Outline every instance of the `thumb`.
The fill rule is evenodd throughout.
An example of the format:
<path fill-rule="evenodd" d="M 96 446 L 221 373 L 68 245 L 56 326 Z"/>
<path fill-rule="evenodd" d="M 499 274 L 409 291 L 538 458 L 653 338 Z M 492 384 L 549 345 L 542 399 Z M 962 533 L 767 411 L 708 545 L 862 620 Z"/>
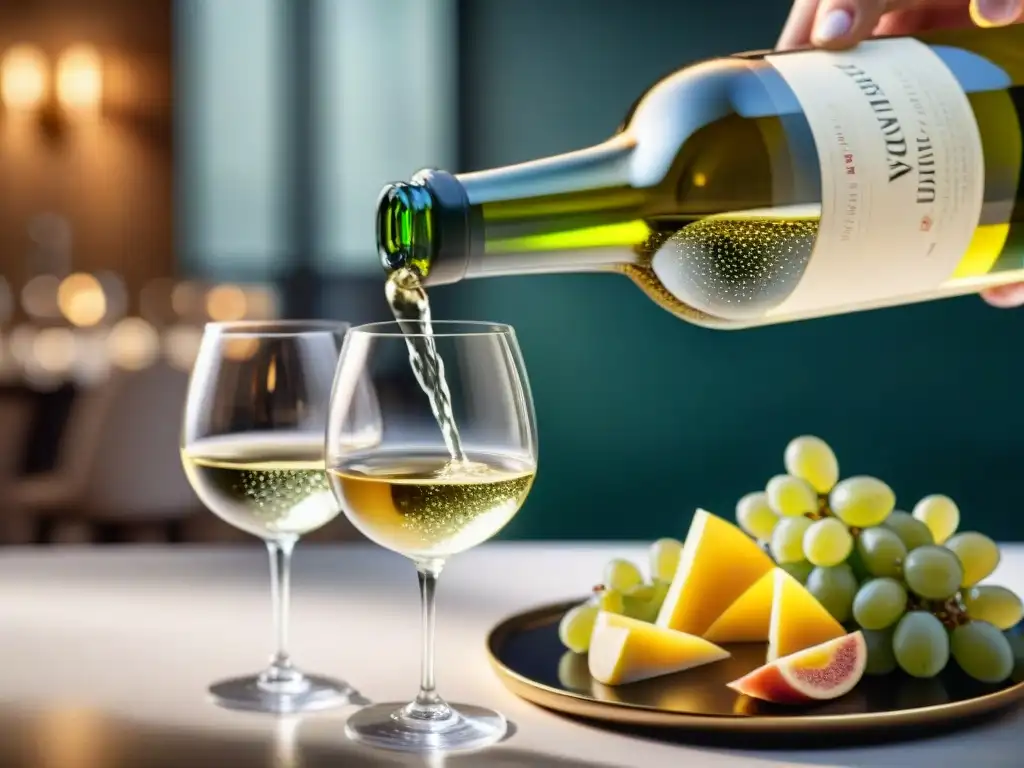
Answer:
<path fill-rule="evenodd" d="M 991 27 L 1007 25 L 1024 20 L 1024 0 L 970 0 L 970 13 L 972 21 L 980 27 Z"/>

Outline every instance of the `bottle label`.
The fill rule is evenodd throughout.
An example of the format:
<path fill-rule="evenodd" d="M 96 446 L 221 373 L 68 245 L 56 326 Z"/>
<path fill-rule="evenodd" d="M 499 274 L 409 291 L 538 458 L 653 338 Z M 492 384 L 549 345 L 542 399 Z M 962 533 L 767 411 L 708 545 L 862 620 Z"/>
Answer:
<path fill-rule="evenodd" d="M 917 39 L 867 40 L 851 50 L 838 52 L 810 51 L 764 57 L 791 87 L 809 123 L 820 161 L 822 198 L 819 229 L 809 263 L 795 290 L 768 314 L 775 317 L 809 314 L 836 306 L 864 308 L 889 304 L 895 298 L 927 295 L 951 277 L 967 249 L 979 222 L 984 193 L 984 161 L 980 135 L 971 105 L 957 79 L 935 52 Z"/>

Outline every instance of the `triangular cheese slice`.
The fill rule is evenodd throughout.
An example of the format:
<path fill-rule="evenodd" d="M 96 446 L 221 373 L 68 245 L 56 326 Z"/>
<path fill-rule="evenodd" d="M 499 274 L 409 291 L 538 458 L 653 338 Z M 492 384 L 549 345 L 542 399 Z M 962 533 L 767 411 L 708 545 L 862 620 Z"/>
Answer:
<path fill-rule="evenodd" d="M 774 571 L 774 591 L 769 632 L 768 662 L 778 659 L 847 634 L 844 628 L 810 592 L 787 572 L 779 568 Z"/>
<path fill-rule="evenodd" d="M 588 668 L 593 679 L 606 685 L 619 685 L 677 672 L 730 657 L 727 651 L 699 637 L 669 629 L 621 615 L 602 611 L 598 614 L 592 634 L 588 657 Z"/>
<path fill-rule="evenodd" d="M 744 592 L 760 578 L 774 567 L 773 561 L 752 539 L 736 526 L 706 511 L 697 509 L 685 541 L 677 569 L 656 621 L 657 625 L 696 635 L 703 635 L 717 618 Z"/>
<path fill-rule="evenodd" d="M 719 644 L 728 643 L 763 642 L 768 641 L 775 585 L 774 570 L 764 575 L 750 587 L 719 616 L 703 636 L 708 641 Z"/>

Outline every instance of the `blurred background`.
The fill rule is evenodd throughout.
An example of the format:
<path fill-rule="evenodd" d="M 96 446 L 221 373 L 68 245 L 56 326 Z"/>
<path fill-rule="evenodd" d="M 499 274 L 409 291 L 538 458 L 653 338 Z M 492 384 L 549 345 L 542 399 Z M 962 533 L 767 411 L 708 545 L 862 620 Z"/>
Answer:
<path fill-rule="evenodd" d="M 316 316 L 360 322 L 387 318 L 372 230 L 379 187 L 427 165 L 467 172 L 594 144 L 611 134 L 639 92 L 673 69 L 699 58 L 772 46 L 790 5 L 786 0 L 736 4 L 660 0 L 3 0 L 0 13 L 0 541 L 6 544 L 248 541 L 200 508 L 179 467 L 178 433 L 187 377 L 205 321 Z M 676 320 L 649 302 L 626 279 L 597 275 L 475 281 L 435 291 L 435 316 L 505 321 L 517 327 L 531 376 L 540 426 L 542 467 L 525 509 L 502 535 L 508 538 L 682 538 L 696 505 L 730 517 L 737 498 L 782 470 L 782 448 L 797 433 L 817 433 L 837 449 L 844 474 L 878 474 L 894 487 L 903 509 L 930 491 L 951 494 L 960 504 L 967 524 L 1004 540 L 1024 539 L 1020 478 L 1024 443 L 1024 311 L 994 311 L 974 297 L 739 333 L 711 332 Z M 355 536 L 340 519 L 309 538 L 331 541 Z"/>

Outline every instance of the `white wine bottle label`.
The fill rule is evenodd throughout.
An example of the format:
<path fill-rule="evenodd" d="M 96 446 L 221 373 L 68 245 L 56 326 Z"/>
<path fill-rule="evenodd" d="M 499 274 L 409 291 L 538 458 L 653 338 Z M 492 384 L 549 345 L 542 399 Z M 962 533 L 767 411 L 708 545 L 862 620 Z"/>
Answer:
<path fill-rule="evenodd" d="M 968 247 L 980 219 L 985 180 L 981 138 L 970 103 L 954 75 L 936 53 L 918 40 L 904 38 L 868 41 L 842 52 L 810 51 L 765 57 L 795 93 L 809 124 L 821 163 L 821 220 L 810 260 L 797 288 L 768 316 L 789 316 L 813 313 L 829 307 L 883 305 L 895 297 L 927 294 L 950 278 Z"/>

